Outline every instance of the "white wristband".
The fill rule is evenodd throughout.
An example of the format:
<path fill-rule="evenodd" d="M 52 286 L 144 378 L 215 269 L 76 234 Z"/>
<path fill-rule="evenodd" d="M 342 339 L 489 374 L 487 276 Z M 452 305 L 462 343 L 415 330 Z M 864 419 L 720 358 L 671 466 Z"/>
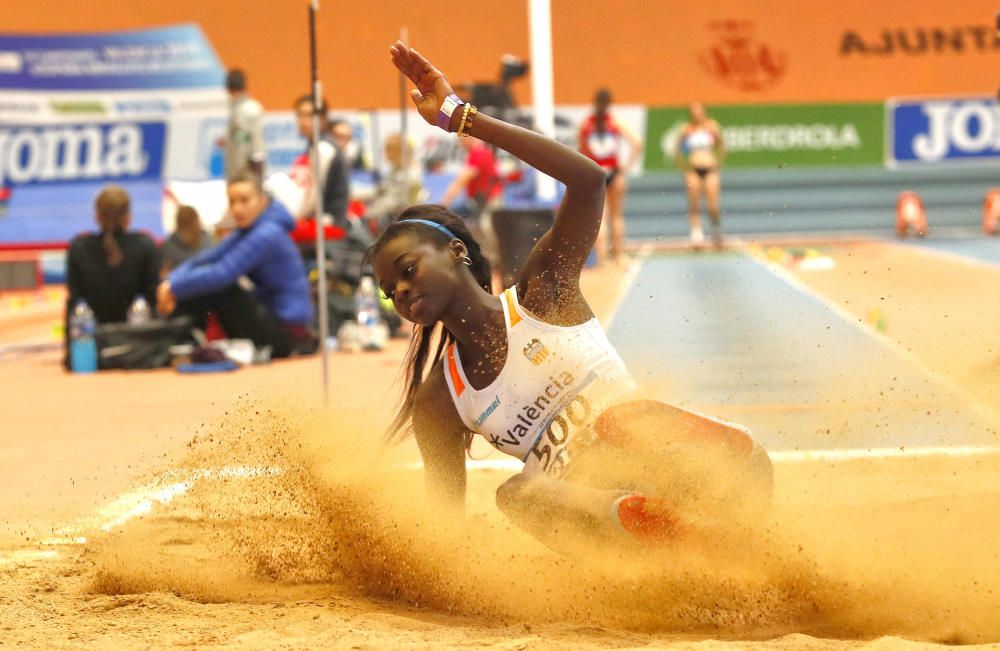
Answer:
<path fill-rule="evenodd" d="M 437 117 L 436 124 L 445 131 L 448 131 L 452 114 L 454 113 L 455 109 L 465 104 L 457 95 L 451 94 L 445 98 L 439 110 Z"/>

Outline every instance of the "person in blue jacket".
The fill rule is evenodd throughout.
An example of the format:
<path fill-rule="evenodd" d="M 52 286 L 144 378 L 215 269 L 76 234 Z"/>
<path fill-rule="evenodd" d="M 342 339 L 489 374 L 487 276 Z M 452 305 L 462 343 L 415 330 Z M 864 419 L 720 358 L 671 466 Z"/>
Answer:
<path fill-rule="evenodd" d="M 314 353 L 318 344 L 310 327 L 314 315 L 307 278 L 301 256 L 287 233 L 295 226 L 294 218 L 282 205 L 269 199 L 255 176 L 249 173 L 237 175 L 229 181 L 227 189 L 231 215 L 237 227 L 233 233 L 216 246 L 195 256 L 174 269 L 158 287 L 157 306 L 162 314 L 190 315 L 198 327 L 204 328 L 208 312 L 215 312 L 228 337 L 251 339 L 257 347 L 272 346 L 272 357 L 286 357 L 293 353 Z M 240 281 L 245 277 L 251 281 L 253 289 L 249 292 Z"/>

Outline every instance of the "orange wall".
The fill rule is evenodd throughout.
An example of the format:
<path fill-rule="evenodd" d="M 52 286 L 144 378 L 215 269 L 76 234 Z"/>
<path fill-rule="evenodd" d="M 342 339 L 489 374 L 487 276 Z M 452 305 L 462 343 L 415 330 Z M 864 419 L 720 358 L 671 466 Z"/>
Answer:
<path fill-rule="evenodd" d="M 996 0 L 840 0 L 833 2 L 814 0 L 552 0 L 556 101 L 564 104 L 588 102 L 596 86 L 611 86 L 618 101 L 651 104 L 682 104 L 695 98 L 711 103 L 880 100 L 893 95 L 954 94 L 992 94 L 1000 81 L 1000 48 L 994 48 L 990 32 L 981 51 L 969 26 L 992 31 Z M 412 43 L 439 65 L 454 82 L 494 78 L 503 52 L 528 57 L 527 0 L 457 3 L 452 0 L 320 0 L 320 71 L 332 106 L 361 108 L 397 105 L 397 79 L 387 60 L 386 48 L 405 24 Z M 272 109 L 286 109 L 291 99 L 308 89 L 308 53 L 305 0 L 0 0 L 3 32 L 95 31 L 194 22 L 201 25 L 225 65 L 240 65 L 249 72 L 252 93 Z M 904 30 L 914 43 L 919 30 L 938 28 L 962 44 L 965 51 L 955 52 L 954 46 L 921 54 L 840 54 L 845 33 L 853 32 L 870 45 L 880 41 L 882 30 Z M 529 84 L 522 80 L 514 86 L 519 102 L 530 100 Z M 735 71 L 725 78 L 719 71 L 729 64 Z"/>

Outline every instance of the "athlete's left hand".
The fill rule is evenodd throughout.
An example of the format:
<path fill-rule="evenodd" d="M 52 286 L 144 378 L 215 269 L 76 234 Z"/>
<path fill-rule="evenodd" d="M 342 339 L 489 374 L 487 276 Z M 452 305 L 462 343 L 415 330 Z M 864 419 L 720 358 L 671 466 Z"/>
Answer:
<path fill-rule="evenodd" d="M 455 92 L 440 70 L 436 69 L 426 58 L 414 49 L 410 48 L 401 41 L 397 42 L 389 47 L 392 63 L 417 87 L 409 92 L 420 114 L 429 124 L 434 125 L 440 108 L 445 98 Z"/>

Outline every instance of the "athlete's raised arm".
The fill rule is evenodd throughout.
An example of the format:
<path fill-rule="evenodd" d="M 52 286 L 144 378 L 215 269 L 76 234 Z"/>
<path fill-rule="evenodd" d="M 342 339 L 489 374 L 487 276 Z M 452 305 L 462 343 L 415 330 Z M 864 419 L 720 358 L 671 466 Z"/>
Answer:
<path fill-rule="evenodd" d="M 543 173 L 555 178 L 566 186 L 565 196 L 556 214 L 552 230 L 539 242 L 525 266 L 526 272 L 541 273 L 551 270 L 577 278 L 596 239 L 602 218 L 605 187 L 605 173 L 598 165 L 583 155 L 545 136 L 482 114 L 476 114 L 472 119 L 472 127 L 465 130 L 471 135 L 506 151 Z M 436 124 L 450 132 L 457 132 L 462 123 L 463 106 L 454 110 L 449 120 L 438 122 L 445 99 L 455 94 L 442 73 L 417 51 L 398 41 L 390 49 L 392 61 L 416 86 L 411 96 L 421 116 L 430 124 Z"/>

